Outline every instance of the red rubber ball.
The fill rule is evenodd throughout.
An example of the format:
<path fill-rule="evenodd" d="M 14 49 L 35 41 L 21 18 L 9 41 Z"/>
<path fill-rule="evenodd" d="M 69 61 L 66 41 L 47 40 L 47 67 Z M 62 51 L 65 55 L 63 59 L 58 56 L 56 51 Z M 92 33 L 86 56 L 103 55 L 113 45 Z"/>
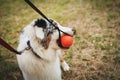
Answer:
<path fill-rule="evenodd" d="M 61 38 L 61 42 L 63 47 L 70 47 L 73 43 L 73 37 L 67 35 L 63 35 Z"/>

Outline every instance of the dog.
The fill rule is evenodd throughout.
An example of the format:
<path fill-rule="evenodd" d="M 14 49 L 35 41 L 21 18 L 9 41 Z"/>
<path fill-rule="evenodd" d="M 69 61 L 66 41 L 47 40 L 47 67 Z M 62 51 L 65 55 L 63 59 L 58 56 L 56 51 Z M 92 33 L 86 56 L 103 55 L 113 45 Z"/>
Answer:
<path fill-rule="evenodd" d="M 43 18 L 41 19 L 36 19 L 34 20 L 29 24 L 25 27 L 21 33 L 19 41 L 19 44 L 17 50 L 22 53 L 21 55 L 17 55 L 17 59 L 19 67 L 22 72 L 23 76 L 25 80 L 62 80 L 61 75 L 61 70 L 60 63 L 64 71 L 68 71 L 70 67 L 69 66 L 63 58 L 61 52 L 62 54 L 62 49 L 64 49 L 65 48 L 60 45 L 60 40 L 59 40 L 62 35 L 66 35 L 63 32 L 67 33 L 68 34 L 72 36 L 74 36 L 75 32 L 76 32 L 75 29 L 70 28 L 68 27 L 64 27 L 62 26 L 57 22 L 51 19 L 49 19 L 56 27 L 53 26 L 53 25 Z M 64 31 L 62 32 L 60 30 Z M 58 29 L 59 27 L 59 30 Z"/>

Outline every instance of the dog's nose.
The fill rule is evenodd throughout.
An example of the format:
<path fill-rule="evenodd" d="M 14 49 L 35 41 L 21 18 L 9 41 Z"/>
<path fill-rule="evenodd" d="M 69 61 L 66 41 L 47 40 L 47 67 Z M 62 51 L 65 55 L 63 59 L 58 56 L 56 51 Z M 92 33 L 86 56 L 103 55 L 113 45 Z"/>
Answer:
<path fill-rule="evenodd" d="M 74 36 L 76 33 L 76 29 L 72 29 L 73 33 Z"/>

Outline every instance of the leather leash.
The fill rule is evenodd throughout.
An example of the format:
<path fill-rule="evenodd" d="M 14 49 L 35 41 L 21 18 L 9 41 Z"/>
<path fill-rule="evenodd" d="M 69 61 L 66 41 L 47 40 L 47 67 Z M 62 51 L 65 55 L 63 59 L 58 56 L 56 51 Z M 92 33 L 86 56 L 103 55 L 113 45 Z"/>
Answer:
<path fill-rule="evenodd" d="M 12 52 L 17 54 L 21 54 L 21 52 L 19 52 L 12 47 L 6 42 L 1 38 L 0 39 L 0 44 Z"/>

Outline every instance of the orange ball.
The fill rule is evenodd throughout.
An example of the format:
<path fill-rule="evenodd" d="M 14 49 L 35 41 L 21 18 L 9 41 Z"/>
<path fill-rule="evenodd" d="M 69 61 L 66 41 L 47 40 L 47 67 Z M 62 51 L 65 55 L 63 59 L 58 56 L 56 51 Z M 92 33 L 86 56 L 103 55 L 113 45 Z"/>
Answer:
<path fill-rule="evenodd" d="M 70 47 L 73 43 L 73 37 L 67 35 L 63 35 L 61 38 L 61 40 L 62 46 L 67 48 Z"/>

